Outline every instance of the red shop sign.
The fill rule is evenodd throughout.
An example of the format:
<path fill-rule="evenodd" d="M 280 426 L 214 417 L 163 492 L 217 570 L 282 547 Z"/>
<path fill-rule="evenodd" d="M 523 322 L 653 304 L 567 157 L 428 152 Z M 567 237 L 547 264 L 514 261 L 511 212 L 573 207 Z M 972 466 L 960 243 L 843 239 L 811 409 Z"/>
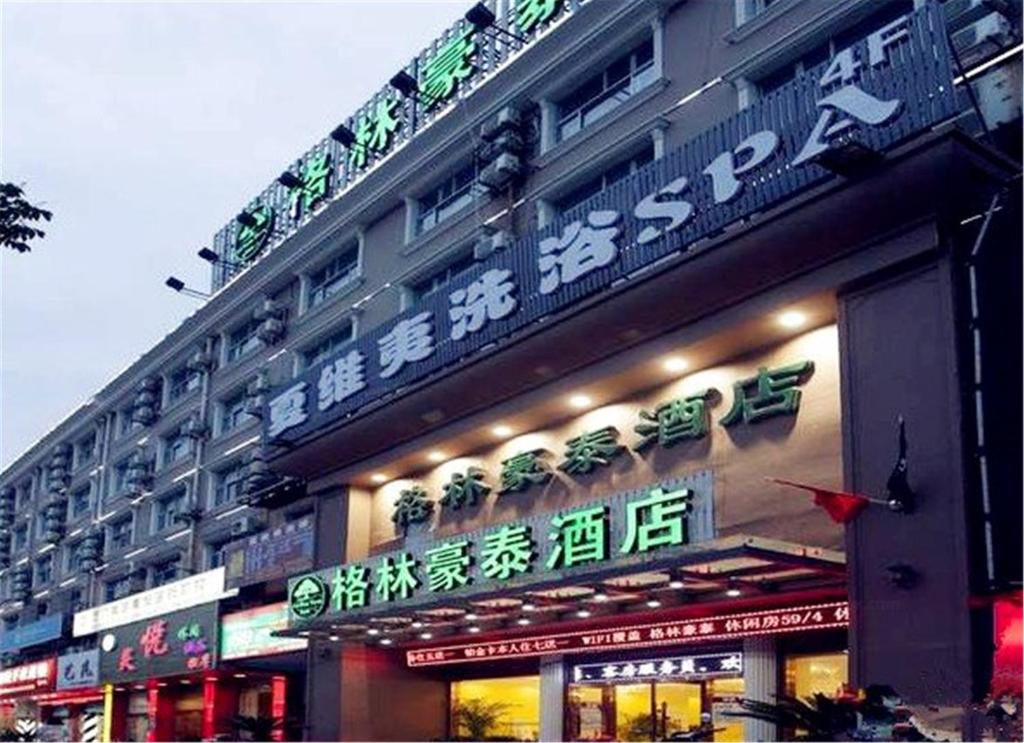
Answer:
<path fill-rule="evenodd" d="M 556 653 L 574 653 L 615 649 L 627 649 L 717 641 L 760 635 L 770 635 L 845 627 L 849 624 L 849 607 L 847 602 L 834 602 L 814 605 L 656 622 L 579 631 L 526 636 L 481 642 L 471 642 L 406 651 L 407 665 L 413 667 L 526 657 Z"/>
<path fill-rule="evenodd" d="M 53 689 L 56 675 L 56 657 L 47 659 L 0 670 L 0 698 L 22 695 L 39 691 L 48 691 Z"/>

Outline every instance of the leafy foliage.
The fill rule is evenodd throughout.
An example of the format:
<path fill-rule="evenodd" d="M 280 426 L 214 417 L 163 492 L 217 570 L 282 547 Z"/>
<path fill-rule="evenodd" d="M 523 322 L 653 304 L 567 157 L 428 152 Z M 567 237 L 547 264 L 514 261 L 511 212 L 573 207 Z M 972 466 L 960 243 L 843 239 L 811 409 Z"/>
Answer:
<path fill-rule="evenodd" d="M 479 741 L 485 740 L 502 717 L 509 709 L 509 705 L 501 701 L 490 702 L 477 698 L 458 703 L 454 707 L 452 713 L 452 722 L 453 730 L 457 735 L 464 732 L 468 739 Z"/>
<path fill-rule="evenodd" d="M 52 218 L 52 212 L 32 204 L 26 199 L 22 188 L 12 183 L 0 183 L 0 245 L 21 253 L 31 251 L 30 241 L 44 237 L 46 232 L 34 225 L 42 220 L 49 222 Z"/>
<path fill-rule="evenodd" d="M 236 740 L 263 741 L 270 741 L 273 732 L 283 727 L 284 723 L 283 717 L 259 717 L 238 715 L 232 719 Z"/>

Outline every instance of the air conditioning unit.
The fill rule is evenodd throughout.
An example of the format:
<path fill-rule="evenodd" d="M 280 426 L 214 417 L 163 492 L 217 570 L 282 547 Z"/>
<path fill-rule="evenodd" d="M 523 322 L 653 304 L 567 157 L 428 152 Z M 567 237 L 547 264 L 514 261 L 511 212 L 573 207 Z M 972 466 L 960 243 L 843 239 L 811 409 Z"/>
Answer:
<path fill-rule="evenodd" d="M 246 516 L 235 520 L 231 524 L 231 535 L 236 538 L 255 534 L 265 529 L 266 525 L 262 520 L 252 516 Z"/>
<path fill-rule="evenodd" d="M 479 183 L 492 190 L 499 190 L 507 185 L 521 174 L 523 169 L 520 157 L 506 152 L 501 154 L 481 171 L 478 177 Z"/>
<path fill-rule="evenodd" d="M 995 11 L 1000 12 L 1005 4 L 999 0 L 947 0 L 943 5 L 947 28 L 951 32 L 958 30 L 969 24 L 973 23 L 988 14 Z"/>
<path fill-rule="evenodd" d="M 502 250 L 510 246 L 512 242 L 512 238 L 511 234 L 504 230 L 497 230 L 482 236 L 474 245 L 474 259 L 478 261 L 483 260 L 498 250 Z"/>
<path fill-rule="evenodd" d="M 1020 64 L 1013 64 L 994 68 L 972 81 L 979 107 L 984 118 L 986 126 L 990 131 L 1002 124 L 1021 118 L 1022 110 Z"/>
<path fill-rule="evenodd" d="M 959 57 L 962 65 L 968 66 L 978 60 L 993 54 L 1013 42 L 1012 26 L 1006 18 L 999 13 L 993 12 L 952 34 L 951 39 L 953 48 Z"/>

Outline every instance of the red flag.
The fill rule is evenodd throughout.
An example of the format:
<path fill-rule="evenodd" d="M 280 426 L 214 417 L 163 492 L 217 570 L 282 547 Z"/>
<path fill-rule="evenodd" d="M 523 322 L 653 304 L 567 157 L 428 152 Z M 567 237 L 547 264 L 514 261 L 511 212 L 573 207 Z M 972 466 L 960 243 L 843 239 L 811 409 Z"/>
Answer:
<path fill-rule="evenodd" d="M 814 494 L 814 504 L 825 509 L 829 515 L 835 522 L 844 524 L 854 519 L 871 501 L 867 497 L 855 494 L 829 490 L 778 478 L 767 478 L 773 482 L 808 491 Z"/>

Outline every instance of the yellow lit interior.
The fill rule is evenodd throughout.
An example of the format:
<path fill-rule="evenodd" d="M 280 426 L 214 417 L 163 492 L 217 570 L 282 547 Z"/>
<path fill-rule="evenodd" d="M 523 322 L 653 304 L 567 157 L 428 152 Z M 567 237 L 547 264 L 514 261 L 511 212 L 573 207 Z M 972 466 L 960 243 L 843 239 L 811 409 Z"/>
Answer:
<path fill-rule="evenodd" d="M 744 696 L 744 682 L 742 678 L 720 678 L 709 682 L 709 692 L 712 702 L 712 722 L 715 729 L 714 741 L 730 743 L 744 741 L 744 729 L 743 718 L 732 717 L 723 713 L 727 711 L 739 711 L 737 701 Z"/>
<path fill-rule="evenodd" d="M 484 737 L 500 737 L 531 741 L 537 740 L 539 733 L 539 676 L 534 676 L 515 677 L 456 681 L 451 683 L 451 699 L 453 712 L 461 706 L 493 715 L 495 721 L 487 727 Z M 467 736 L 471 733 L 463 722 L 454 733 L 461 736 Z"/>
<path fill-rule="evenodd" d="M 649 731 L 651 727 L 651 684 L 615 684 L 616 728 L 618 739 L 623 741 L 642 740 L 650 740 L 650 733 L 642 735 L 642 731 Z"/>
<path fill-rule="evenodd" d="M 692 683 L 659 682 L 656 686 L 656 708 L 658 716 L 658 738 L 676 732 L 685 732 L 700 725 L 701 721 L 702 701 L 701 685 Z"/>
<path fill-rule="evenodd" d="M 794 656 L 787 657 L 785 666 L 786 695 L 804 699 L 818 693 L 834 698 L 848 678 L 848 656 L 842 652 L 826 654 Z"/>

